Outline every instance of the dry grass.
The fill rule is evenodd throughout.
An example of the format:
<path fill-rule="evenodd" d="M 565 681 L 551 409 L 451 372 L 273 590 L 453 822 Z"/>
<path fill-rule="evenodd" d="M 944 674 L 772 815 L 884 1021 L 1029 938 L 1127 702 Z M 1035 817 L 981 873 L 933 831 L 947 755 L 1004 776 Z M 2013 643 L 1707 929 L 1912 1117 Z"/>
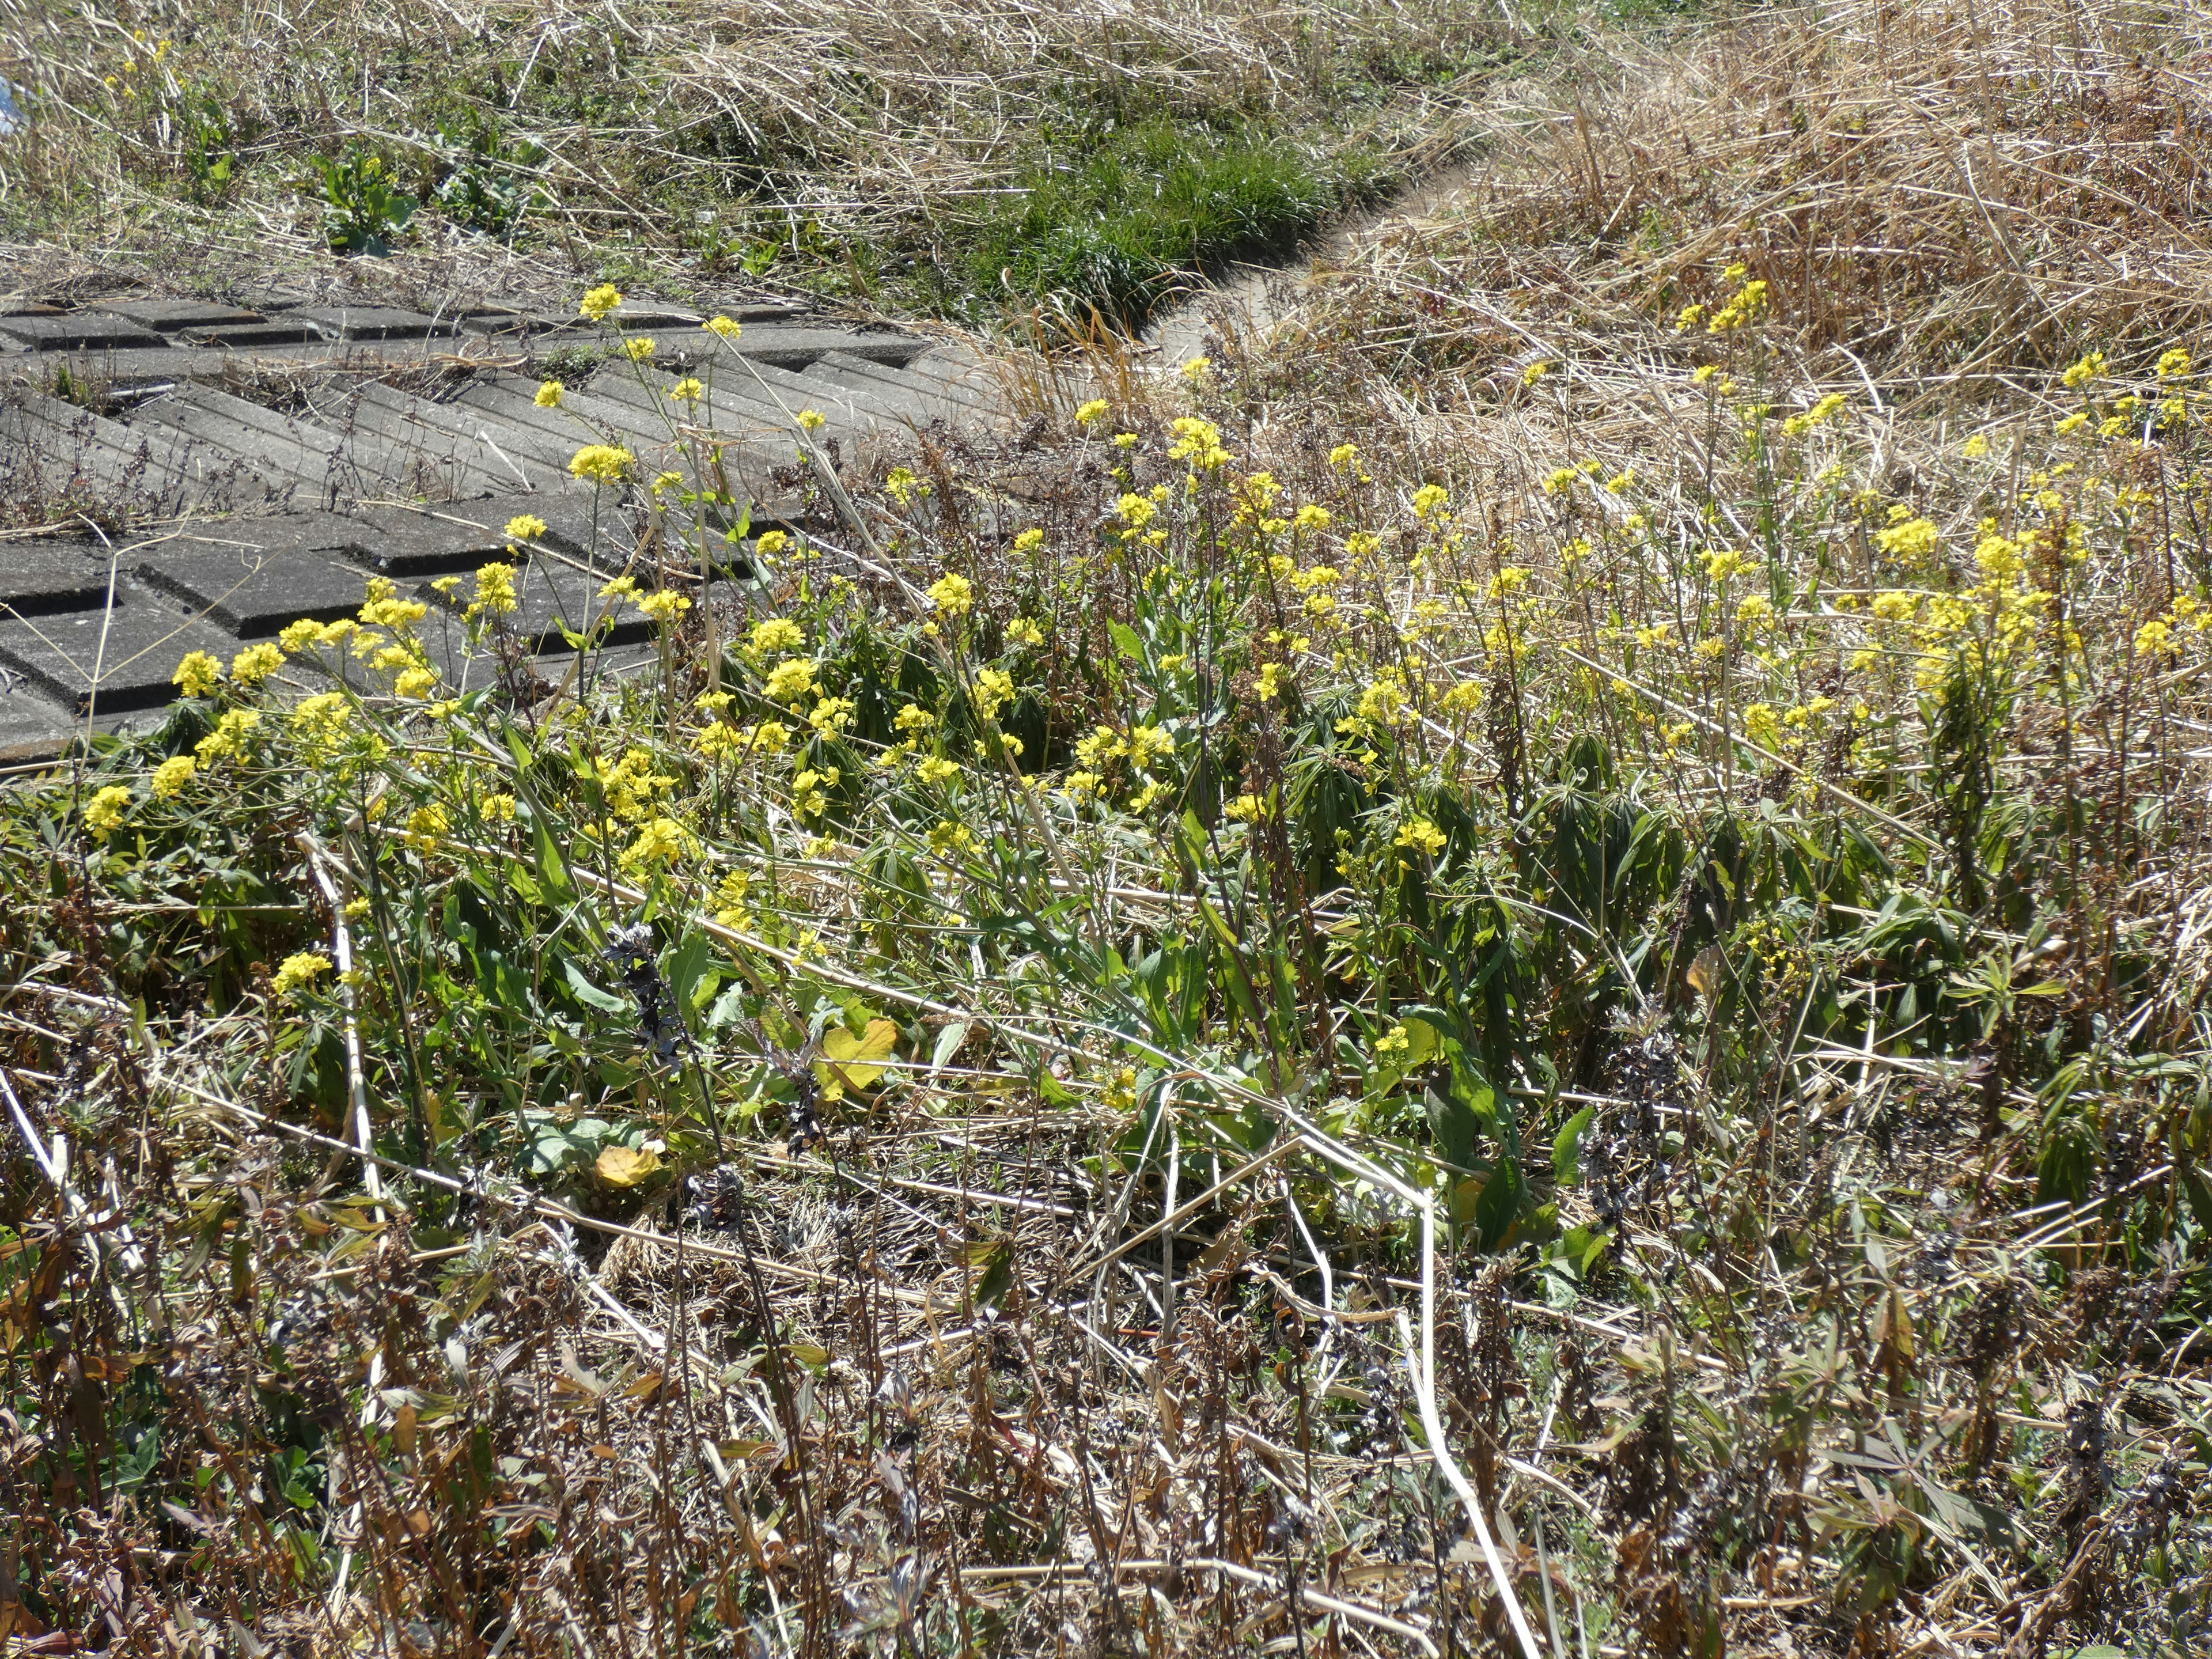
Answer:
<path fill-rule="evenodd" d="M 933 442 L 821 501 L 819 580 L 732 595 L 719 636 L 788 615 L 876 720 L 848 817 L 803 811 L 788 765 L 702 766 L 696 617 L 648 685 L 578 714 L 491 708 L 441 727 L 371 699 L 383 827 L 312 760 L 238 770 L 239 799 L 135 803 L 151 853 L 90 848 L 54 780 L 0 813 L 0 868 L 52 897 L 0 919 L 5 1060 L 44 1137 L 70 1136 L 69 1182 L 9 1165 L 0 1501 L 44 1619 L 119 1651 L 487 1655 L 943 1653 L 1649 1656 L 2194 1656 L 2210 1630 L 2212 1030 L 2212 643 L 2176 601 L 2212 599 L 2203 368 L 2157 378 L 2163 348 L 2207 351 L 2192 226 L 2200 19 L 2054 1 L 1949 18 L 1934 5 L 1751 13 L 1656 46 L 1596 31 L 1516 88 L 1457 200 L 1362 232 L 1186 386 L 1109 337 L 1017 363 L 1024 441 L 1001 451 Z M 973 584 L 963 645 L 1019 678 L 1025 767 L 1050 782 L 1098 721 L 1178 720 L 1200 755 L 1169 807 L 1037 793 L 965 749 L 957 797 L 873 779 L 920 664 L 954 678 L 916 590 L 948 570 Z M 657 878 L 655 976 L 712 963 L 725 988 L 690 1007 L 702 1059 L 658 1065 L 604 943 L 641 902 L 592 855 L 591 763 L 648 744 L 714 861 Z M 858 23 L 871 58 L 974 56 L 1019 95 L 1091 22 L 1000 10 L 980 47 L 922 20 Z M 1255 96 L 1309 95 L 1259 12 L 1156 18 L 1147 62 L 1254 68 Z M 344 930 L 370 971 L 354 999 L 284 1003 L 252 969 Z M 816 1043 L 880 1014 L 900 1026 L 887 1086 L 825 1102 Z M 892 103 L 936 138 L 976 131 L 983 79 L 915 72 Z M 1291 536 L 1233 512 L 1229 477 L 1259 467 L 1331 521 Z M 1236 463 L 1196 486 L 1169 451 L 1176 417 L 1213 422 Z M 473 816 L 487 789 L 531 790 L 555 829 L 538 840 Z M 1741 331 L 1674 325 L 1750 279 L 1772 303 Z M 343 1027 L 362 1035 L 380 1175 L 364 1172 Z M 97 775 L 126 781 L 204 731 L 205 710 Z M 1423 1021 L 1465 1046 L 1411 1071 L 1383 1056 Z M 1484 1129 L 1454 1131 L 1464 1063 L 1497 1084 Z M 1168 538 L 1133 541 L 1123 495 L 1159 485 Z M 332 848 L 323 868 L 369 917 L 315 897 L 300 829 Z M 641 1189 L 595 1172 L 651 1139 L 666 1162 Z M 1394 672 L 1419 718 L 1359 712 Z M 737 920 L 716 921 L 726 870 L 752 878 Z M 787 81 L 747 109 L 823 108 Z M 2094 349 L 2109 371 L 2068 386 L 2055 370 Z M 1073 408 L 1103 389 L 1112 420 L 1075 430 Z M 918 151 L 900 189 L 951 188 Z M 449 820 L 402 845 L 416 801 Z M 556 962 L 615 995 L 580 1004 Z M 1451 849 L 1417 872 L 1419 823 Z"/>

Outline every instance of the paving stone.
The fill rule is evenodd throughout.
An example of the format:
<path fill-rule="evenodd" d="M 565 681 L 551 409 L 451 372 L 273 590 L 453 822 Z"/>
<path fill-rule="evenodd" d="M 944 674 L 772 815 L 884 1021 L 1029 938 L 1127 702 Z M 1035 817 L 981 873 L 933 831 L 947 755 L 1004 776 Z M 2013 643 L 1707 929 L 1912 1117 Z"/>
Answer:
<path fill-rule="evenodd" d="M 844 330 L 773 324 L 745 327 L 738 341 L 726 342 L 701 331 L 697 337 L 663 342 L 664 347 L 702 361 L 711 356 L 744 358 L 793 370 L 803 368 L 833 349 L 870 361 L 902 366 L 930 349 L 931 342 L 919 337 L 893 332 L 872 334 Z"/>
<path fill-rule="evenodd" d="M 220 530 L 161 543 L 137 562 L 137 574 L 151 586 L 171 597 L 171 611 L 202 617 L 240 638 L 267 638 L 302 616 L 327 622 L 356 613 L 362 603 L 369 573 L 345 557 L 362 539 L 356 526 L 344 526 L 337 532 L 347 538 L 336 547 L 257 546 L 246 538 L 226 541 Z"/>
<path fill-rule="evenodd" d="M 290 480 L 321 500 L 328 499 L 337 488 L 330 450 L 310 433 L 264 430 L 259 422 L 244 422 L 232 420 L 226 404 L 242 402 L 203 387 L 187 386 L 149 403 L 136 413 L 134 425 L 141 430 L 149 424 L 168 425 L 220 453 L 228 453 L 267 477 Z"/>
<path fill-rule="evenodd" d="M 100 312 L 84 312 L 56 316 L 24 316 L 0 317 L 0 332 L 40 351 L 102 350 L 136 346 L 158 346 L 163 343 L 161 335 L 128 319 Z"/>
<path fill-rule="evenodd" d="M 0 611 L 26 617 L 100 607 L 105 601 L 109 567 L 106 556 L 94 560 L 90 544 L 82 541 L 31 540 L 0 544 Z"/>
<path fill-rule="evenodd" d="M 380 569 L 396 577 L 471 570 L 485 562 L 507 560 L 505 526 L 514 515 L 533 514 L 548 524 L 547 544 L 581 559 L 594 539 L 589 496 L 518 492 L 477 501 L 419 509 L 394 507 L 360 507 L 347 517 L 357 527 L 359 552 Z M 634 544 L 626 514 L 606 508 L 599 514 L 598 563 L 618 567 Z"/>
<path fill-rule="evenodd" d="M 924 354 L 902 368 L 894 368 L 841 352 L 827 353 L 807 373 L 833 375 L 852 384 L 865 384 L 901 389 L 954 405 L 965 414 L 998 418 L 997 381 L 981 362 L 939 349 Z"/>
<path fill-rule="evenodd" d="M 249 321 L 196 326 L 183 331 L 182 337 L 195 345 L 235 349 L 298 344 L 323 338 L 305 325 L 278 320 L 256 319 Z"/>
<path fill-rule="evenodd" d="M 285 319 L 302 321 L 327 338 L 349 341 L 414 338 L 456 331 L 455 319 L 442 319 L 411 311 L 379 306 L 312 306 L 285 313 Z"/>
<path fill-rule="evenodd" d="M 352 386 L 318 398 L 309 408 L 318 422 L 349 439 L 348 454 L 363 467 L 371 467 L 398 485 L 399 494 L 442 501 L 473 497 L 516 487 L 517 480 L 509 474 L 495 475 L 475 465 L 480 446 L 465 442 L 442 428 L 410 419 L 404 408 L 395 409 L 382 400 L 360 398 Z"/>
<path fill-rule="evenodd" d="M 67 748 L 77 728 L 68 708 L 33 690 L 27 681 L 9 673 L 0 677 L 7 684 L 0 685 L 0 766 L 15 767 L 57 757 Z"/>
<path fill-rule="evenodd" d="M 129 500 L 143 507 L 182 510 L 198 504 L 201 491 L 189 483 L 189 473 L 177 464 L 179 442 L 174 434 L 140 432 L 47 394 L 18 386 L 0 404 L 0 435 L 16 444 L 41 467 L 40 484 L 68 493 L 82 489 Z"/>
<path fill-rule="evenodd" d="M 112 314 L 163 333 L 174 333 L 183 330 L 265 323 L 259 313 L 232 306 L 196 300 L 148 298 L 102 302 L 89 308 L 94 311 Z"/>
<path fill-rule="evenodd" d="M 30 619 L 0 619 L 0 665 L 28 678 L 33 686 L 82 714 L 98 668 L 97 709 L 112 713 L 159 707 L 175 696 L 171 677 L 182 656 L 198 648 L 227 658 L 239 647 L 237 639 L 210 625 L 182 617 L 149 590 L 127 580 L 118 584 L 118 604 L 112 612 L 98 611 Z M 108 617 L 103 653 L 102 617 Z"/>
<path fill-rule="evenodd" d="M 359 398 L 447 434 L 473 448 L 477 466 L 498 479 L 510 476 L 517 488 L 558 487 L 566 475 L 566 465 L 577 446 L 574 434 L 560 434 L 540 426 L 525 425 L 482 408 L 405 394 L 371 381 L 359 387 Z"/>

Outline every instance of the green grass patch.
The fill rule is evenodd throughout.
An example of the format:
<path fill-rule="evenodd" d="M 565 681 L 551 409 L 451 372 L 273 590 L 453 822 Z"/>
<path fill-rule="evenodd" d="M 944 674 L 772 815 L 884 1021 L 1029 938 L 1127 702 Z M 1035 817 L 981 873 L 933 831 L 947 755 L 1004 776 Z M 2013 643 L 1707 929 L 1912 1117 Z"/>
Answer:
<path fill-rule="evenodd" d="M 1191 130 L 1164 116 L 1116 130 L 1077 155 L 1055 154 L 1024 174 L 1018 205 L 987 223 L 962 262 L 976 292 L 1004 289 L 1091 308 L 1125 325 L 1139 325 L 1182 272 L 1230 261 L 1284 253 L 1335 211 L 1388 188 L 1392 175 L 1382 156 L 1357 144 L 1334 150 L 1295 140 L 1251 122 L 1225 131 Z"/>

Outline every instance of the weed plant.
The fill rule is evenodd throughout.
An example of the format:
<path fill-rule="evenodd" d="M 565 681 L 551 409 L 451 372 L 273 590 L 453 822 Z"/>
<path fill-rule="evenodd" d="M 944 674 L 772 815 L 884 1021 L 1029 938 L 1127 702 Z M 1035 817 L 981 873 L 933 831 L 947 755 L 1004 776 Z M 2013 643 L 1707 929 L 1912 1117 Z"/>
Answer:
<path fill-rule="evenodd" d="M 1089 399 L 988 498 L 937 447 L 848 490 L 799 410 L 790 437 L 842 528 L 754 535 L 715 477 L 711 389 L 641 340 L 612 355 L 665 410 L 676 468 L 593 441 L 571 470 L 606 500 L 634 489 L 670 554 L 604 586 L 663 625 L 644 672 L 610 672 L 583 618 L 562 682 L 533 680 L 512 641 L 513 565 L 444 585 L 455 621 L 374 583 L 358 617 L 178 669 L 185 699 L 158 734 L 13 785 L 6 799 L 10 1076 L 34 1158 L 11 1165 L 6 1329 L 15 1619 L 141 1644 L 362 1646 L 403 1651 L 1214 1650 L 1260 1642 L 1711 1653 L 1781 1634 L 1814 1651 L 2127 1638 L 2176 1655 L 2203 1643 L 2208 1091 L 2203 1006 L 2207 487 L 2195 459 L 2212 399 L 2185 346 L 2134 376 L 2088 353 L 2037 407 L 1950 447 L 1941 488 L 1898 498 L 1875 412 L 1841 393 L 1792 401 L 1771 289 L 1735 265 L 1675 336 L 1699 367 L 1650 392 L 1686 436 L 1665 487 L 1564 447 L 1522 487 L 1382 475 L 1353 434 L 1278 444 L 1247 420 L 1253 361 L 1194 362 L 1146 405 Z M 1538 405 L 1571 371 L 1536 359 L 1514 393 Z"/>

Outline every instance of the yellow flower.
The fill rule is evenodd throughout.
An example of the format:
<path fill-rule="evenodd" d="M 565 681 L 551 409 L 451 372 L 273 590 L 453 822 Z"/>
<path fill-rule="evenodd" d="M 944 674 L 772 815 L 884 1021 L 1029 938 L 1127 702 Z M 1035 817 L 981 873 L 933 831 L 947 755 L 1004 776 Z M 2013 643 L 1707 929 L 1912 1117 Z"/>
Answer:
<path fill-rule="evenodd" d="M 431 851 L 448 830 L 451 822 L 441 805 L 432 803 L 417 807 L 410 813 L 407 822 L 407 841 L 419 851 Z"/>
<path fill-rule="evenodd" d="M 401 698 L 414 699 L 426 698 L 438 685 L 438 677 L 433 670 L 420 665 L 407 669 L 399 674 L 394 684 L 394 694 Z"/>
<path fill-rule="evenodd" d="M 222 668 L 218 659 L 204 651 L 194 650 L 181 659 L 173 675 L 173 681 L 186 696 L 203 696 L 214 690 L 222 678 Z"/>
<path fill-rule="evenodd" d="M 1312 502 L 1298 507 L 1292 522 L 1296 527 L 1302 530 L 1325 528 L 1331 522 L 1331 516 L 1326 508 Z"/>
<path fill-rule="evenodd" d="M 1763 748 L 1771 749 L 1778 744 L 1780 735 L 1778 718 L 1771 706 L 1763 702 L 1753 702 L 1742 710 L 1742 722 L 1745 734 L 1751 742 Z"/>
<path fill-rule="evenodd" d="M 1978 459 L 1987 454 L 1990 447 L 1986 435 L 1978 433 L 1969 437 L 1961 447 L 1961 455 L 1968 459 Z"/>
<path fill-rule="evenodd" d="M 683 474 L 675 471 L 665 471 L 659 473 L 651 480 L 649 487 L 657 496 L 663 492 L 679 488 L 684 483 Z"/>
<path fill-rule="evenodd" d="M 2106 373 L 2106 360 L 2102 351 L 2091 351 L 2065 370 L 2063 377 L 2063 383 L 2067 389 L 2077 389 Z"/>
<path fill-rule="evenodd" d="M 1412 508 L 1417 518 L 1425 521 L 1433 519 L 1449 505 L 1449 494 L 1443 486 L 1429 483 L 1417 491 L 1412 499 Z"/>
<path fill-rule="evenodd" d="M 663 816 L 651 818 L 641 827 L 635 839 L 619 857 L 623 868 L 634 869 L 696 857 L 700 845 L 690 830 L 677 820 Z"/>
<path fill-rule="evenodd" d="M 1170 425 L 1177 438 L 1167 451 L 1170 459 L 1188 459 L 1194 470 L 1215 471 L 1226 465 L 1233 457 L 1221 444 L 1218 429 L 1212 422 L 1194 417 L 1178 417 Z"/>
<path fill-rule="evenodd" d="M 703 384 L 696 377 L 688 376 L 675 382 L 669 389 L 669 396 L 695 405 L 701 400 L 704 392 Z"/>
<path fill-rule="evenodd" d="M 511 793 L 496 793 L 483 797 L 480 807 L 482 816 L 488 823 L 514 823 L 516 814 L 516 799 Z"/>
<path fill-rule="evenodd" d="M 799 412 L 795 418 L 799 427 L 810 434 L 826 424 L 826 417 L 816 409 L 807 408 Z"/>
<path fill-rule="evenodd" d="M 602 321 L 623 303 L 623 295 L 611 284 L 604 284 L 587 290 L 580 301 L 580 314 L 595 322 Z"/>
<path fill-rule="evenodd" d="M 1694 383 L 1702 385 L 1710 382 L 1717 372 L 1718 365 L 1704 365 L 1693 372 L 1692 379 Z"/>
<path fill-rule="evenodd" d="M 702 329 L 728 342 L 735 342 L 742 334 L 742 325 L 726 315 L 718 315 L 702 325 Z"/>
<path fill-rule="evenodd" d="M 1883 552 L 1906 560 L 1921 560 L 1933 555 L 1940 545 L 1941 538 L 1937 526 L 1925 517 L 1908 517 L 1876 532 L 1876 544 Z"/>
<path fill-rule="evenodd" d="M 773 529 L 761 533 L 755 544 L 755 551 L 763 557 L 772 556 L 782 551 L 788 544 L 790 538 L 786 532 Z"/>
<path fill-rule="evenodd" d="M 1129 735 L 1127 752 L 1135 766 L 1149 769 L 1157 762 L 1172 758 L 1176 750 L 1173 735 L 1155 725 L 1139 725 Z"/>
<path fill-rule="evenodd" d="M 1547 374 L 1553 366 L 1547 360 L 1539 359 L 1533 362 L 1524 369 L 1522 378 L 1523 387 L 1532 386 Z"/>
<path fill-rule="evenodd" d="M 770 702 L 779 703 L 793 703 L 816 688 L 817 665 L 811 659 L 795 658 L 779 665 L 769 675 L 763 688 L 763 696 Z"/>
<path fill-rule="evenodd" d="M 125 787 L 111 785 L 98 790 L 87 803 L 84 817 L 87 829 L 97 839 L 104 842 L 123 821 L 132 798 L 131 790 Z"/>
<path fill-rule="evenodd" d="M 1132 531 L 1142 530 L 1157 514 L 1157 507 L 1147 496 L 1133 493 L 1122 495 L 1117 505 L 1118 515 Z"/>
<path fill-rule="evenodd" d="M 1272 662 L 1261 666 L 1255 678 L 1254 695 L 1256 701 L 1263 703 L 1272 701 L 1280 695 L 1279 678 L 1282 668 L 1282 664 Z"/>
<path fill-rule="evenodd" d="M 238 684 L 246 686 L 255 685 L 283 665 L 283 653 L 277 646 L 266 641 L 240 650 L 234 658 L 231 668 L 232 678 Z"/>
<path fill-rule="evenodd" d="M 630 466 L 633 458 L 628 450 L 618 447 L 594 444 L 580 447 L 571 459 L 568 469 L 574 477 L 603 486 L 618 483 Z"/>
<path fill-rule="evenodd" d="M 1566 489 L 1574 483 L 1578 475 L 1575 469 L 1563 466 L 1553 470 L 1544 481 L 1543 489 L 1547 495 L 1556 495 Z"/>
<path fill-rule="evenodd" d="M 2186 374 L 2191 367 L 2191 355 L 2185 349 L 2176 348 L 2164 351 L 2158 360 L 2155 371 L 2158 379 L 2164 380 Z"/>
<path fill-rule="evenodd" d="M 481 567 L 475 574 L 476 592 L 474 600 L 467 609 L 467 616 L 510 614 L 520 609 L 514 583 L 516 570 L 512 565 L 495 562 Z"/>
<path fill-rule="evenodd" d="M 2076 411 L 2056 422 L 2053 430 L 2056 434 L 2062 435 L 2069 434 L 2078 429 L 2087 422 L 2089 416 L 2086 412 Z"/>
<path fill-rule="evenodd" d="M 1332 466 L 1350 470 L 1357 465 L 1359 457 L 1358 447 L 1354 444 L 1347 442 L 1335 446 L 1329 453 L 1328 461 Z"/>
<path fill-rule="evenodd" d="M 637 597 L 638 590 L 635 577 L 625 574 L 611 580 L 599 590 L 598 598 L 619 601 L 634 601 Z"/>
<path fill-rule="evenodd" d="M 1133 447 L 1139 441 L 1138 434 L 1132 432 L 1122 432 L 1116 434 L 1112 441 L 1115 446 L 1119 448 L 1127 449 Z"/>
<path fill-rule="evenodd" d="M 655 623 L 665 624 L 692 606 L 688 598 L 670 589 L 659 589 L 636 599 L 637 607 Z"/>
<path fill-rule="evenodd" d="M 1396 834 L 1395 843 L 1398 847 L 1414 848 L 1431 859 L 1442 853 L 1449 842 L 1444 833 L 1428 818 L 1416 817 L 1401 826 Z"/>
<path fill-rule="evenodd" d="M 1255 793 L 1246 793 L 1239 795 L 1224 808 L 1224 816 L 1233 820 L 1253 823 L 1268 816 L 1267 801 Z"/>
<path fill-rule="evenodd" d="M 1748 568 L 1749 562 L 1741 552 L 1733 550 L 1723 549 L 1707 551 L 1701 557 L 1708 579 L 1723 583 Z"/>
<path fill-rule="evenodd" d="M 298 952 L 288 956 L 280 965 L 272 981 L 272 989 L 276 995 L 284 996 L 309 985 L 332 966 L 330 958 L 318 952 Z"/>
<path fill-rule="evenodd" d="M 956 573 L 948 572 L 941 576 L 927 589 L 927 596 L 939 611 L 955 617 L 965 614 L 973 607 L 973 588 L 968 579 Z"/>
<path fill-rule="evenodd" d="M 938 757 L 927 757 L 920 761 L 916 767 L 916 775 L 924 782 L 933 786 L 946 783 L 959 776 L 959 766 L 951 760 Z"/>
<path fill-rule="evenodd" d="M 977 672 L 971 697 L 978 718 L 986 720 L 993 719 L 1000 708 L 1014 698 L 1015 691 L 1011 677 L 1003 671 L 986 666 Z"/>
<path fill-rule="evenodd" d="M 1209 374 L 1212 366 L 1210 357 L 1198 355 L 1184 362 L 1177 371 L 1185 380 L 1194 385 L 1200 384 Z"/>
<path fill-rule="evenodd" d="M 212 764 L 225 757 L 240 753 L 246 735 L 259 725 L 262 713 L 256 709 L 231 709 L 223 715 L 216 730 L 196 745 L 195 753 L 202 762 Z"/>
<path fill-rule="evenodd" d="M 565 389 L 562 382 L 556 380 L 547 380 L 541 382 L 532 400 L 537 407 L 556 410 L 561 406 Z"/>
<path fill-rule="evenodd" d="M 771 618 L 758 623 L 751 632 L 750 647 L 755 653 L 763 654 L 799 649 L 805 642 L 804 630 L 795 623 L 787 618 Z"/>
<path fill-rule="evenodd" d="M 164 761 L 152 773 L 149 785 L 155 799 L 167 801 L 179 793 L 197 771 L 197 763 L 191 757 L 178 756 Z"/>
<path fill-rule="evenodd" d="M 504 527 L 504 535 L 508 540 L 519 542 L 543 538 L 548 533 L 549 526 L 543 519 L 533 514 L 526 514 L 509 518 Z"/>
<path fill-rule="evenodd" d="M 2136 631 L 2134 637 L 2135 654 L 2141 657 L 2154 657 L 2172 654 L 2178 648 L 2171 636 L 2171 623 L 2166 617 L 2155 617 L 2143 623 Z"/>
<path fill-rule="evenodd" d="M 1012 542 L 1012 550 L 1018 554 L 1024 554 L 1033 551 L 1042 544 L 1045 539 L 1045 532 L 1040 528 L 1031 527 L 1024 530 L 1017 534 Z"/>
<path fill-rule="evenodd" d="M 1704 307 L 1700 304 L 1693 303 L 1685 307 L 1678 315 L 1675 324 L 1676 332 L 1685 331 L 1702 319 L 1704 315 Z"/>
<path fill-rule="evenodd" d="M 1080 405 L 1075 412 L 1074 418 L 1079 424 L 1088 426 L 1104 417 L 1109 407 L 1105 399 L 1092 399 Z"/>
<path fill-rule="evenodd" d="M 633 337 L 624 342 L 624 350 L 633 362 L 643 362 L 653 357 L 657 349 L 657 343 L 651 337 Z"/>
<path fill-rule="evenodd" d="M 1033 647 L 1042 646 L 1045 641 L 1045 633 L 1037 623 L 1027 617 L 1018 617 L 1007 624 L 1006 632 L 1008 639 L 1016 643 Z"/>

